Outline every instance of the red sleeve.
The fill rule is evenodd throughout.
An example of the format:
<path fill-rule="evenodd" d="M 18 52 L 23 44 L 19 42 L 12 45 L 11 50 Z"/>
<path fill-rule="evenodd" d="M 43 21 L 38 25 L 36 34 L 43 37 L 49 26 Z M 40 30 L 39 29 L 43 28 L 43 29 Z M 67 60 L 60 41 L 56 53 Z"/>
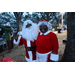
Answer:
<path fill-rule="evenodd" d="M 52 50 L 53 50 L 52 53 L 58 53 L 59 44 L 58 43 L 58 39 L 55 33 L 52 33 L 51 38 Z"/>
<path fill-rule="evenodd" d="M 20 41 L 18 45 L 20 46 L 23 45 L 23 38 L 21 36 Z"/>

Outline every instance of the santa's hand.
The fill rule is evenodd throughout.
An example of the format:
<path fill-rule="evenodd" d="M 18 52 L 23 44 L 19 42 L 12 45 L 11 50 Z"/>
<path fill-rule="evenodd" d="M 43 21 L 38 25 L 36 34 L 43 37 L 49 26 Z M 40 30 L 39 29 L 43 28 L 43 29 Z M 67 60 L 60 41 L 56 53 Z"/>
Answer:
<path fill-rule="evenodd" d="M 17 42 L 19 36 L 18 36 L 16 31 L 13 35 L 13 40 L 14 38 Z"/>

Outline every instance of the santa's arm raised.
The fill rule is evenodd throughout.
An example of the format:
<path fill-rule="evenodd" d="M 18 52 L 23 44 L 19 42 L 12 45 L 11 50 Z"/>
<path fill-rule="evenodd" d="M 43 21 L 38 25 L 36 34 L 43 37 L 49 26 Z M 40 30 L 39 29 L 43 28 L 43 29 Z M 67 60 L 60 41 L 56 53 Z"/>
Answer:
<path fill-rule="evenodd" d="M 14 44 L 21 46 L 19 45 L 23 45 L 23 41 L 22 36 L 18 36 L 17 33 L 14 33 L 13 39 L 15 40 L 13 40 Z"/>
<path fill-rule="evenodd" d="M 52 33 L 51 38 L 52 50 L 52 52 L 50 58 L 51 61 L 58 61 L 59 60 L 58 49 L 59 48 L 58 41 L 57 37 L 55 33 Z"/>

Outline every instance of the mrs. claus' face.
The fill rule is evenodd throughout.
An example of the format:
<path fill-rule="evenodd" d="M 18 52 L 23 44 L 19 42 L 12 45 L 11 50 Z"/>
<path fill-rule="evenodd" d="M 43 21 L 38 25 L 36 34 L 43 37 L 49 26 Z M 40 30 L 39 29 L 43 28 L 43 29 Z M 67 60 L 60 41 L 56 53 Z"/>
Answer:
<path fill-rule="evenodd" d="M 43 24 L 41 24 L 40 27 L 39 27 L 41 32 L 44 33 L 48 31 L 48 29 L 47 25 Z"/>

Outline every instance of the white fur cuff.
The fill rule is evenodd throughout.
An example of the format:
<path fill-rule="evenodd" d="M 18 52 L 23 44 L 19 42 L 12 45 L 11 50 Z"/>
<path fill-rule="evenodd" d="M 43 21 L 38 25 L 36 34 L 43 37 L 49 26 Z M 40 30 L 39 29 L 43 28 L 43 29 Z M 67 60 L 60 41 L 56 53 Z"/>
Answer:
<path fill-rule="evenodd" d="M 51 53 L 50 60 L 54 61 L 58 61 L 59 60 L 59 56 L 60 55 L 56 54 Z"/>
<path fill-rule="evenodd" d="M 20 41 L 21 36 L 20 35 L 17 42 L 14 38 L 14 42 L 13 40 L 14 44 L 18 45 Z"/>
<path fill-rule="evenodd" d="M 37 62 L 37 60 L 32 60 L 28 59 L 25 55 L 25 60 L 28 62 Z"/>

